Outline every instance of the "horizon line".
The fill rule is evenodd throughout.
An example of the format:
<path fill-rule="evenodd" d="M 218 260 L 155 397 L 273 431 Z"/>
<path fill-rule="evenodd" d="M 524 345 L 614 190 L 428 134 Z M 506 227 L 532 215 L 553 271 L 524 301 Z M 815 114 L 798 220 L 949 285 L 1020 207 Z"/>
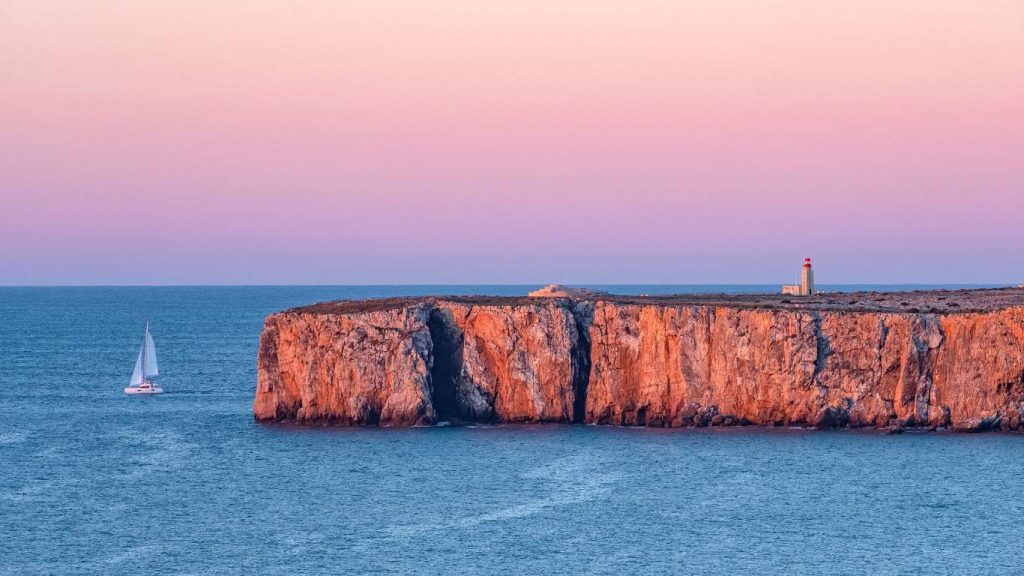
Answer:
<path fill-rule="evenodd" d="M 348 283 L 265 283 L 261 284 L 239 283 L 177 284 L 0 284 L 0 289 L 7 288 L 162 288 L 237 287 L 364 287 L 368 288 L 381 287 L 451 287 L 472 286 L 521 287 L 544 286 L 553 283 L 501 283 L 491 282 L 479 283 L 466 282 L 462 283 Z M 942 286 L 973 287 L 981 288 L 1020 287 L 1024 284 L 1011 282 L 831 282 L 817 284 L 822 287 L 835 286 Z M 596 282 L 556 283 L 571 287 L 605 286 L 783 286 L 777 282 L 683 282 L 677 283 L 655 282 L 620 283 Z"/>

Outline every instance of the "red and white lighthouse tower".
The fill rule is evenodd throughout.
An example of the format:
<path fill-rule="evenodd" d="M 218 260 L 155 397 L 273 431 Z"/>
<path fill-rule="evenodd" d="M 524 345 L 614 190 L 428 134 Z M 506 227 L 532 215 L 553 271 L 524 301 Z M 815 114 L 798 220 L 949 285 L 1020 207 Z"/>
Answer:
<path fill-rule="evenodd" d="M 810 258 L 805 258 L 801 274 L 800 291 L 801 295 L 808 296 L 814 295 L 816 292 L 814 284 L 814 280 L 813 271 Z"/>

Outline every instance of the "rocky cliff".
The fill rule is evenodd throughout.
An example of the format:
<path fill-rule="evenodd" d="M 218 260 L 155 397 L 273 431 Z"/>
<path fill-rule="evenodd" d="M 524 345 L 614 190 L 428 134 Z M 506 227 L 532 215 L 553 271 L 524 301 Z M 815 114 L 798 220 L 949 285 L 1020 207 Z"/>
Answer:
<path fill-rule="evenodd" d="M 429 298 L 327 303 L 274 314 L 267 319 L 260 343 L 255 417 L 260 420 L 351 425 L 400 426 L 441 422 L 572 422 L 669 427 L 733 425 L 771 425 L 908 427 L 1020 430 L 1024 404 L 1024 289 L 826 295 L 793 301 L 773 296 L 718 296 L 550 298 Z"/>
<path fill-rule="evenodd" d="M 284 313 L 272 315 L 266 320 L 258 352 L 258 384 L 254 413 L 260 419 L 348 425 L 380 424 L 400 426 L 433 423 L 437 418 L 432 395 L 430 370 L 433 360 L 433 343 L 427 324 L 432 308 L 421 304 L 351 314 Z"/>

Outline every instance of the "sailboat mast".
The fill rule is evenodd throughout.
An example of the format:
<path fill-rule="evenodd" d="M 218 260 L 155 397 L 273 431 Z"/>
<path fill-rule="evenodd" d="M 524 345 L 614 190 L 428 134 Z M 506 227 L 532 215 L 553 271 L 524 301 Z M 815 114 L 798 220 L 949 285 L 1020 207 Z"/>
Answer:
<path fill-rule="evenodd" d="M 147 320 L 145 331 L 143 344 L 142 349 L 141 372 L 140 385 L 146 383 L 146 351 L 148 339 L 149 332 L 148 327 L 148 322 Z"/>

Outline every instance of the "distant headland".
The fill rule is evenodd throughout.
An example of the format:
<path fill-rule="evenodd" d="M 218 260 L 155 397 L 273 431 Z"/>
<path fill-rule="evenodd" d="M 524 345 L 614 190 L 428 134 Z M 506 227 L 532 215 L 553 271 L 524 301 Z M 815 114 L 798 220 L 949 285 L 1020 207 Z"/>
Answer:
<path fill-rule="evenodd" d="M 694 294 L 663 296 L 623 296 L 552 286 L 524 297 L 485 296 L 396 298 L 320 303 L 268 316 L 260 341 L 254 415 L 260 421 L 290 421 L 309 424 L 406 426 L 450 423 L 575 423 L 672 427 L 748 425 L 765 426 L 872 427 L 898 431 L 908 428 L 1024 431 L 1024 288 L 882 292 L 821 293 L 813 290 L 787 290 L 787 294 Z"/>

